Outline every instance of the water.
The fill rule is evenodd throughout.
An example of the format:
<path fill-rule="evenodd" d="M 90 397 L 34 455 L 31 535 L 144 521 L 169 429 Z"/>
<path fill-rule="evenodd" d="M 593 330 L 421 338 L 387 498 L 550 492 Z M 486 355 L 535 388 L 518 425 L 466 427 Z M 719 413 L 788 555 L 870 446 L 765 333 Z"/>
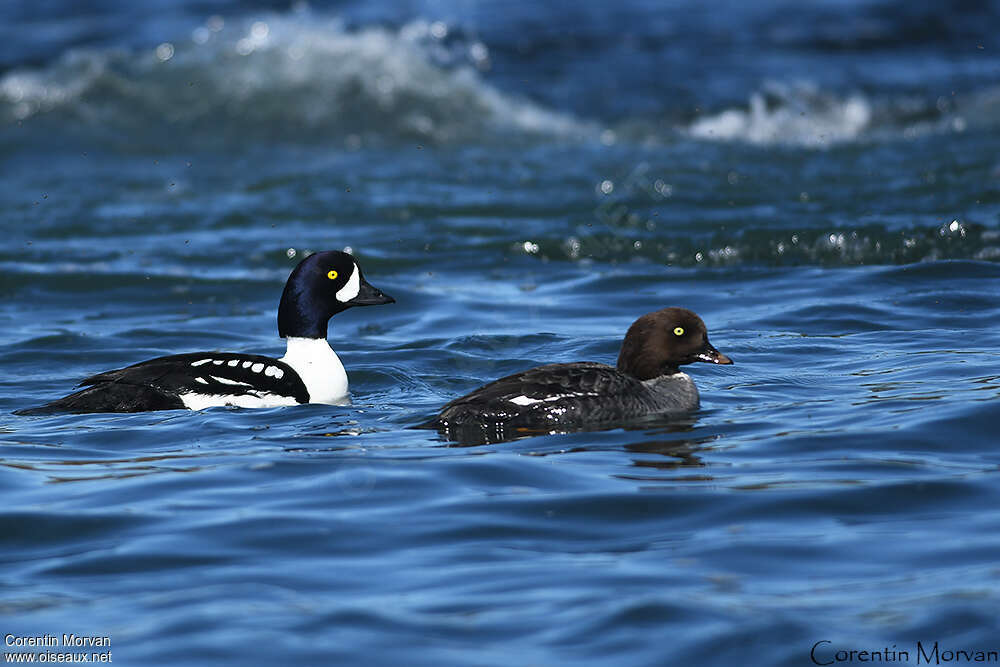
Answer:
<path fill-rule="evenodd" d="M 527 664 L 808 664 L 815 643 L 821 661 L 845 650 L 916 650 L 997 650 L 999 520 L 995 442 L 1000 388 L 1000 68 L 997 3 L 752 3 L 590 3 L 341 3 L 334 7 L 220 1 L 0 9 L 0 195 L 6 239 L 0 250 L 0 498 L 0 633 L 110 635 L 114 662 L 125 664 L 508 664 L 513 656 Z M 80 377 L 159 355 L 204 349 L 282 354 L 273 319 L 285 277 L 304 252 L 347 247 L 357 254 L 370 281 L 398 299 L 395 305 L 350 311 L 332 320 L 330 338 L 352 377 L 353 406 L 24 418 L 9 413 L 67 393 Z M 625 329 L 639 315 L 670 304 L 695 309 L 734 366 L 690 368 L 702 394 L 702 410 L 686 419 L 628 429 L 539 436 L 501 445 L 458 447 L 414 426 L 450 399 L 501 375 L 546 362 L 614 359 Z"/>

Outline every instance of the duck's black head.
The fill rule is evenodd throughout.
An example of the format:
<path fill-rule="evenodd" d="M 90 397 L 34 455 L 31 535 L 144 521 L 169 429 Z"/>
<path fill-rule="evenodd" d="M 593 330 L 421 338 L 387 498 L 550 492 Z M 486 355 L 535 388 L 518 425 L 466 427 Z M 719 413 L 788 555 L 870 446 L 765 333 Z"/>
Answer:
<path fill-rule="evenodd" d="M 733 364 L 732 360 L 715 349 L 709 341 L 705 325 L 699 316 L 687 309 L 672 307 L 644 315 L 633 323 L 626 334 L 617 363 L 618 370 L 641 380 L 648 380 L 662 375 L 676 373 L 680 365 L 701 361 L 716 364 Z"/>
<path fill-rule="evenodd" d="M 394 299 L 371 285 L 364 279 L 360 267 L 351 255 L 341 251 L 323 251 L 309 256 L 298 264 L 288 278 L 278 309 L 278 328 L 280 337 L 326 338 L 329 318 L 351 307 L 395 303 Z"/>

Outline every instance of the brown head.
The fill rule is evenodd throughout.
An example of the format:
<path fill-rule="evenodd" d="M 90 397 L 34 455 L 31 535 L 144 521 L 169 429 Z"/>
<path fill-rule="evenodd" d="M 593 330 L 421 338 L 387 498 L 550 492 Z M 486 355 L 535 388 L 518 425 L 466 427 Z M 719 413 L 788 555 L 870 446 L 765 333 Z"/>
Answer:
<path fill-rule="evenodd" d="M 715 349 L 709 341 L 705 324 L 694 312 L 683 308 L 671 307 L 643 315 L 632 324 L 625 337 L 617 363 L 617 369 L 640 380 L 647 380 L 663 375 L 676 373 L 679 366 L 699 361 L 717 364 L 733 364 L 732 360 Z"/>

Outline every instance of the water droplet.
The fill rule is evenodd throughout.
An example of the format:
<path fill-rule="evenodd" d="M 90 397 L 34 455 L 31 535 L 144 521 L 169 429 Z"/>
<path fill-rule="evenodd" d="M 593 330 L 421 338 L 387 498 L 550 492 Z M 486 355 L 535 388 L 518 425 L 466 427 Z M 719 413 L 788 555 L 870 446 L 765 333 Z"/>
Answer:
<path fill-rule="evenodd" d="M 174 46 L 168 42 L 164 42 L 157 46 L 155 50 L 156 57 L 162 62 L 170 60 L 174 54 Z"/>
<path fill-rule="evenodd" d="M 257 21 L 252 24 L 250 31 L 250 35 L 254 40 L 259 41 L 266 39 L 269 33 L 269 27 L 267 23 L 261 21 Z"/>
<path fill-rule="evenodd" d="M 446 24 L 440 21 L 434 21 L 430 27 L 430 33 L 432 37 L 439 40 L 445 38 L 449 32 Z"/>
<path fill-rule="evenodd" d="M 568 255 L 574 260 L 580 257 L 581 243 L 576 237 L 569 237 L 565 243 L 565 248 Z"/>
<path fill-rule="evenodd" d="M 469 55 L 479 68 L 483 68 L 484 66 L 488 66 L 489 52 L 485 44 L 478 42 L 474 42 L 469 48 Z"/>

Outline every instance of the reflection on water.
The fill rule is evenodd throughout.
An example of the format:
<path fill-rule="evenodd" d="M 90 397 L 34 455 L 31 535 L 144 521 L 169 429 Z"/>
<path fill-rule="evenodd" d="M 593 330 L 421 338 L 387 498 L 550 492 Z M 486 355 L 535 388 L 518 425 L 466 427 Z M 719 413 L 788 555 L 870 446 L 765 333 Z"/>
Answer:
<path fill-rule="evenodd" d="M 662 432 L 682 432 L 691 431 L 698 418 L 694 415 L 667 414 L 650 416 L 624 422 L 604 422 L 573 424 L 561 424 L 557 427 L 541 425 L 537 427 L 511 426 L 497 422 L 457 426 L 436 426 L 435 420 L 413 427 L 419 429 L 437 430 L 442 439 L 450 442 L 450 446 L 476 446 L 516 441 L 539 436 L 594 432 L 621 429 L 626 431 L 647 430 Z"/>
<path fill-rule="evenodd" d="M 663 470 L 671 470 L 679 468 L 698 467 L 708 466 L 696 453 L 707 448 L 706 445 L 714 441 L 716 437 L 707 437 L 696 440 L 651 440 L 625 444 L 626 451 L 641 454 L 655 454 L 663 458 L 632 458 L 633 465 L 637 467 L 652 468 Z M 712 479 L 707 476 L 703 479 Z"/>
<path fill-rule="evenodd" d="M 11 459 L 0 459 L 0 466 L 46 474 L 48 483 L 56 483 L 114 479 L 123 479 L 161 473 L 175 472 L 179 473 L 196 472 L 204 469 L 204 465 L 154 465 L 161 462 L 189 460 L 209 454 L 200 455 L 191 453 L 178 455 L 167 454 L 119 458 L 30 461 Z"/>

